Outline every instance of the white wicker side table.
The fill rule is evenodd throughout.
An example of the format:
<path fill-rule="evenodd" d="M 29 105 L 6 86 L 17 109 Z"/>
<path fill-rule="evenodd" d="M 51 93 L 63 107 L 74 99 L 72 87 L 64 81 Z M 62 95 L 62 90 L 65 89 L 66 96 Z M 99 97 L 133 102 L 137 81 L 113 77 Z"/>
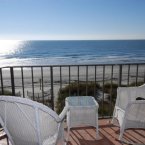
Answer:
<path fill-rule="evenodd" d="M 68 139 L 69 137 L 70 128 L 84 126 L 94 126 L 96 129 L 96 138 L 99 134 L 98 133 L 98 110 L 99 106 L 94 97 L 90 96 L 69 96 L 71 97 L 67 97 L 65 101 L 65 105 L 69 108 L 67 114 L 67 118 L 68 134 Z"/>

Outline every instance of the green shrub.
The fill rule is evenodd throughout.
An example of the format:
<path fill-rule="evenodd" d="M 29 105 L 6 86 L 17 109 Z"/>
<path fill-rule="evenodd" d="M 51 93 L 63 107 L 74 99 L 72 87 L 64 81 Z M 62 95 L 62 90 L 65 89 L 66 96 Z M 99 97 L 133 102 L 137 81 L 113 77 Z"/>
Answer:
<path fill-rule="evenodd" d="M 99 90 L 103 90 L 103 88 L 98 84 L 94 85 L 96 84 L 89 82 L 91 83 L 85 84 L 87 83 L 80 83 L 78 86 L 78 83 L 72 83 L 59 90 L 58 95 L 57 101 L 56 104 L 56 109 L 57 113 L 60 113 L 64 107 L 65 105 L 65 98 L 69 96 L 77 96 L 79 93 L 79 96 L 86 96 L 86 95 L 90 96 L 94 96 L 96 99 L 96 93 L 95 91 Z M 116 92 L 118 85 L 116 84 L 112 84 L 112 85 L 108 83 L 104 85 L 104 92 L 110 94 L 112 97 L 112 102 L 115 102 L 116 100 L 117 90 Z M 114 103 L 110 105 L 110 101 L 109 103 L 105 102 L 104 104 L 104 108 L 102 105 L 102 102 L 99 102 L 99 112 L 104 113 L 102 114 L 107 115 L 109 108 L 108 110 L 108 105 L 110 108 L 110 106 L 114 104 Z M 86 85 L 87 87 L 87 95 L 86 92 Z M 109 97 L 108 99 L 110 99 Z"/>
<path fill-rule="evenodd" d="M 130 87 L 133 86 L 140 86 L 144 84 L 144 82 L 142 81 L 138 82 L 137 83 L 135 82 L 134 82 L 129 85 Z"/>
<path fill-rule="evenodd" d="M 78 83 L 76 82 L 72 83 L 59 90 L 58 94 L 58 98 L 56 104 L 56 109 L 57 113 L 60 113 L 64 107 L 65 105 L 65 98 L 69 96 L 78 96 L 76 95 L 83 96 L 94 96 L 96 98 L 96 90 L 105 91 L 103 92 L 109 94 L 109 97 L 107 103 L 106 101 L 102 102 L 103 101 L 98 102 L 99 104 L 99 114 L 103 115 L 104 116 L 108 116 L 112 115 L 114 109 L 115 101 L 116 103 L 117 92 L 118 84 L 112 83 L 106 83 L 105 82 L 104 87 L 97 83 L 98 84 L 95 84 L 91 82 L 88 82 L 86 85 L 86 82 L 78 84 Z M 145 83 L 143 82 L 139 82 L 138 81 L 137 86 L 139 86 Z M 132 83 L 128 86 L 136 86 L 136 83 Z M 121 87 L 125 87 L 128 85 L 121 85 Z M 86 92 L 86 87 L 87 89 L 87 95 Z"/>
<path fill-rule="evenodd" d="M 12 92 L 8 90 L 4 90 L 4 93 L 2 94 L 1 90 L 0 93 L 0 95 L 9 95 L 11 96 L 12 94 Z"/>
<path fill-rule="evenodd" d="M 99 84 L 95 84 L 91 82 L 90 82 L 86 84 L 87 83 L 81 83 L 79 84 L 75 82 L 73 83 L 72 83 L 59 90 L 58 94 L 58 98 L 56 104 L 56 109 L 57 113 L 60 113 L 64 107 L 65 105 L 65 98 L 69 96 L 78 96 L 76 95 L 83 96 L 94 96 L 95 92 L 95 90 L 99 89 L 101 88 Z M 87 89 L 87 95 L 86 92 L 86 87 Z"/>
<path fill-rule="evenodd" d="M 12 96 L 12 92 L 6 89 L 5 89 L 2 94 L 2 91 L 0 91 L 0 95 Z M 20 96 L 21 95 L 20 92 L 16 92 L 15 95 L 16 96 Z"/>

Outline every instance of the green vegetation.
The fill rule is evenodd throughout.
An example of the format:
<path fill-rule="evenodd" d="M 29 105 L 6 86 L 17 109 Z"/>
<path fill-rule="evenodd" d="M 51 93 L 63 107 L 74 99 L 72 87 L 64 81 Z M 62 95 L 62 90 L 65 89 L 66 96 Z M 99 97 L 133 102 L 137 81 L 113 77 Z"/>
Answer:
<path fill-rule="evenodd" d="M 4 93 L 2 94 L 2 91 L 0 91 L 0 95 L 6 95 L 8 96 L 9 94 L 11 97 L 12 93 L 12 92 L 8 90 L 4 90 Z"/>
<path fill-rule="evenodd" d="M 73 83 L 72 83 L 69 85 L 68 85 L 65 87 L 59 90 L 58 94 L 58 98 L 56 104 L 56 109 L 58 110 L 55 110 L 59 113 L 61 112 L 64 107 L 65 103 L 65 98 L 69 96 L 77 96 L 79 93 L 79 96 L 86 96 L 86 92 L 88 96 L 94 96 L 95 92 L 95 87 L 97 91 L 99 89 L 101 88 L 99 84 L 95 84 L 91 82 L 87 84 L 85 83 L 81 83 L 79 84 L 75 82 Z"/>
<path fill-rule="evenodd" d="M 99 113 L 102 115 L 109 115 L 111 111 L 112 113 L 113 108 L 116 98 L 116 96 L 117 92 L 116 92 L 118 85 L 116 84 L 112 84 L 106 83 L 104 86 L 104 88 L 99 84 L 95 84 L 91 82 L 87 83 L 79 83 L 81 84 L 76 83 L 72 83 L 63 88 L 59 90 L 58 94 L 58 98 L 56 104 L 57 113 L 60 113 L 64 107 L 65 103 L 65 98 L 69 96 L 77 96 L 79 93 L 79 96 L 94 96 L 95 99 L 97 99 L 96 92 L 101 90 L 102 92 L 104 89 L 104 94 L 105 93 L 109 94 L 109 96 L 108 100 L 112 99 L 112 102 L 108 101 L 104 101 L 102 104 L 102 101 L 98 102 L 99 104 Z M 111 107 L 111 109 L 108 109 L 108 107 Z M 111 99 L 110 97 L 111 95 Z"/>
<path fill-rule="evenodd" d="M 58 98 L 56 104 L 56 109 L 57 113 L 60 113 L 63 109 L 65 105 L 65 98 L 69 96 L 77 96 L 79 93 L 79 96 L 94 96 L 94 97 L 97 101 L 97 97 L 96 93 L 97 91 L 101 91 L 107 94 L 108 94 L 107 102 L 106 100 L 102 101 L 104 100 L 98 102 L 99 104 L 99 115 L 104 116 L 111 116 L 113 112 L 115 103 L 116 102 L 117 92 L 118 84 L 112 83 L 106 83 L 105 82 L 104 87 L 99 84 L 95 84 L 91 82 L 85 83 L 81 83 L 79 84 L 75 82 L 73 83 L 72 83 L 59 90 L 58 94 Z M 137 83 L 132 83 L 128 86 L 139 86 L 145 83 L 143 82 L 139 82 L 136 84 Z M 128 85 L 121 85 L 122 87 L 126 87 Z"/>
<path fill-rule="evenodd" d="M 138 82 L 137 81 L 137 85 L 136 82 L 134 82 L 129 85 L 130 87 L 133 86 L 140 86 L 144 84 L 144 82 L 142 81 Z"/>

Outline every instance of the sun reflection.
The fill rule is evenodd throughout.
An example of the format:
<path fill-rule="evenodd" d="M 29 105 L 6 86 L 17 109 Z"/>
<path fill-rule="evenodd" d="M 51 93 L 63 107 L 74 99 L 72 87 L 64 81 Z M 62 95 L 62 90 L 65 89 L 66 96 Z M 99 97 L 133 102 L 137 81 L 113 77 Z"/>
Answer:
<path fill-rule="evenodd" d="M 23 41 L 19 40 L 0 40 L 0 56 L 2 56 L 15 53 L 15 52 L 18 48 L 19 44 Z"/>

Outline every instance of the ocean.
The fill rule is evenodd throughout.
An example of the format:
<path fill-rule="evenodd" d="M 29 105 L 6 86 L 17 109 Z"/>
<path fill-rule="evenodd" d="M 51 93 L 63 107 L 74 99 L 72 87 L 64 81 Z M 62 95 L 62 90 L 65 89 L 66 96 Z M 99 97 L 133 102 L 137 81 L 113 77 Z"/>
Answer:
<path fill-rule="evenodd" d="M 24 41 L 7 40 L 3 41 L 0 41 L 0 67 L 11 66 L 16 66 L 39 65 L 49 65 L 80 64 L 105 64 L 136 63 L 145 63 L 145 40 L 74 40 L 46 41 L 48 40 L 42 41 L 35 41 Z"/>

